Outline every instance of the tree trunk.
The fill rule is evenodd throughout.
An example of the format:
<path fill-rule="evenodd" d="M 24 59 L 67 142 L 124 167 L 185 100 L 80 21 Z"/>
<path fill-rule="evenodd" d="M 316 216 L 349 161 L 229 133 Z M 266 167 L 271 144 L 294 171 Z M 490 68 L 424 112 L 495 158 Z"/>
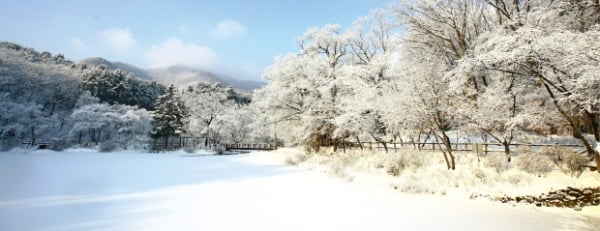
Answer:
<path fill-rule="evenodd" d="M 95 144 L 96 144 L 97 146 L 100 141 L 102 133 L 102 132 L 101 128 L 99 131 L 98 129 L 98 135 L 97 135 Z"/>
<path fill-rule="evenodd" d="M 355 137 L 358 143 L 361 150 L 365 150 L 364 149 L 363 145 L 358 136 L 357 134 Z"/>
<path fill-rule="evenodd" d="M 385 150 L 386 153 L 388 153 L 388 150 L 387 145 L 385 141 L 380 141 L 380 142 L 383 146 Z"/>
<path fill-rule="evenodd" d="M 598 152 L 596 152 L 596 158 L 595 156 L 596 160 L 596 169 L 599 174 L 600 172 L 600 153 Z"/>
<path fill-rule="evenodd" d="M 451 169 L 451 165 L 447 155 L 446 153 L 440 145 L 440 149 L 444 157 L 445 161 L 446 164 L 448 169 L 450 170 Z M 438 144 L 439 146 L 439 140 L 437 134 L 434 133 L 435 143 Z M 433 145 L 435 148 L 435 144 Z"/>
<path fill-rule="evenodd" d="M 583 144 L 589 156 L 596 159 L 597 169 L 600 173 L 600 162 L 598 158 L 599 153 L 594 149 L 590 143 L 585 137 L 579 128 L 578 124 L 575 119 L 566 112 L 558 102 L 554 94 L 550 88 L 547 83 L 543 82 L 544 86 L 547 92 L 551 98 L 553 103 L 556 107 L 559 112 L 563 117 L 569 124 L 572 129 L 573 133 L 573 137 L 579 139 Z"/>
<path fill-rule="evenodd" d="M 332 140 L 333 146 L 333 151 L 336 152 L 337 152 L 338 146 L 336 141 L 334 140 Z"/>
<path fill-rule="evenodd" d="M 445 132 L 446 131 L 441 130 L 442 135 L 442 139 L 446 148 L 447 153 L 448 151 L 448 156 L 450 157 L 451 161 L 451 169 L 454 170 L 455 170 L 455 159 L 452 152 L 451 142 L 449 138 Z"/>
<path fill-rule="evenodd" d="M 591 131 L 595 138 L 596 142 L 600 142 L 600 125 L 599 116 L 588 112 L 586 110 L 586 116 L 589 118 L 591 127 Z"/>
<path fill-rule="evenodd" d="M 96 143 L 96 133 L 94 129 L 90 129 L 89 131 L 90 133 L 91 142 Z"/>
<path fill-rule="evenodd" d="M 506 141 L 502 143 L 504 147 L 504 151 L 507 158 L 507 161 L 510 162 L 511 162 L 510 145 L 510 143 L 506 142 Z"/>
<path fill-rule="evenodd" d="M 36 144 L 36 141 L 35 130 L 34 126 L 29 127 L 31 128 L 31 144 L 32 146 Z"/>

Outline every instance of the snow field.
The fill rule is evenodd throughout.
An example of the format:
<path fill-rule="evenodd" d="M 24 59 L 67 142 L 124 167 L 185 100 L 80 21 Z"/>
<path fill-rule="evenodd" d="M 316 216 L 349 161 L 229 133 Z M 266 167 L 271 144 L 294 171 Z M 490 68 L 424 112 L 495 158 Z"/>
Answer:
<path fill-rule="evenodd" d="M 260 152 L 243 155 L 217 156 L 206 153 L 187 154 L 183 152 L 148 154 L 132 152 L 104 153 L 82 150 L 69 150 L 65 152 L 39 151 L 17 151 L 0 154 L 0 230 L 268 230 L 436 230 L 452 227 L 463 230 L 593 230 L 595 218 L 573 211 L 510 206 L 482 200 L 471 200 L 455 195 L 438 196 L 401 193 L 380 185 L 379 176 L 370 178 L 348 171 L 348 176 L 355 176 L 353 182 L 330 177 L 319 172 L 285 165 L 286 154 Z M 364 166 L 370 165 L 366 159 L 359 159 Z M 280 152 L 293 151 L 286 148 Z"/>
<path fill-rule="evenodd" d="M 360 150 L 352 150 L 334 153 L 331 149 L 325 149 L 318 153 L 309 154 L 305 151 L 294 148 L 286 148 L 275 151 L 285 158 L 287 163 L 322 172 L 341 178 L 347 181 L 365 181 L 376 182 L 383 187 L 392 188 L 406 193 L 444 195 L 451 194 L 466 197 L 479 194 L 492 196 L 509 195 L 534 195 L 544 193 L 554 189 L 559 189 L 569 187 L 600 187 L 600 175 L 595 172 L 586 171 L 579 177 L 573 177 L 559 170 L 558 167 L 552 166 L 551 171 L 544 175 L 530 174 L 521 170 L 516 166 L 521 160 L 519 156 L 514 157 L 511 163 L 507 164 L 503 153 L 491 153 L 486 156 L 481 156 L 479 162 L 475 153 L 465 152 L 456 153 L 457 168 L 453 171 L 448 170 L 441 153 L 428 151 L 404 150 L 386 153 L 382 151 Z M 600 217 L 600 208 L 583 208 L 590 213 Z"/>

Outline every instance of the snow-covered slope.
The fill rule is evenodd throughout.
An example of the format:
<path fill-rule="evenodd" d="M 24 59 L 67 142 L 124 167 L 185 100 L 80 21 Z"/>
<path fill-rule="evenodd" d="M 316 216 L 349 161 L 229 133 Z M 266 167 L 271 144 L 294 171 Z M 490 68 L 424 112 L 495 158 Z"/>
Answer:
<path fill-rule="evenodd" d="M 111 70 L 120 69 L 129 72 L 133 74 L 137 77 L 146 80 L 153 80 L 153 77 L 145 70 L 129 64 L 121 62 L 112 62 L 100 57 L 91 57 L 79 61 L 78 63 L 83 64 L 91 65 L 94 66 L 98 66 L 103 65 L 107 67 Z"/>
<path fill-rule="evenodd" d="M 84 64 L 96 66 L 103 65 L 112 70 L 119 69 L 133 73 L 137 77 L 147 80 L 154 80 L 161 83 L 168 84 L 173 84 L 183 86 L 201 82 L 213 83 L 218 82 L 235 87 L 240 89 L 249 90 L 257 89 L 263 86 L 265 83 L 257 81 L 247 80 L 242 80 L 221 74 L 217 74 L 207 71 L 185 66 L 177 65 L 162 68 L 144 69 L 137 67 L 133 65 L 121 62 L 114 62 L 98 57 L 91 57 L 79 61 L 80 64 Z"/>
<path fill-rule="evenodd" d="M 470 200 L 462 198 L 402 194 L 392 190 L 355 183 L 349 183 L 342 180 L 284 165 L 281 156 L 269 153 L 257 153 L 233 156 L 213 156 L 202 153 L 192 155 L 181 152 L 164 154 L 116 153 L 105 154 L 81 150 L 71 150 L 60 153 L 45 151 L 17 151 L 0 154 L 0 230 L 16 230 L 440 230 L 445 229 L 470 230 L 593 230 L 594 218 L 583 216 L 572 210 L 539 209 L 530 207 L 512 207 L 483 200 Z"/>
<path fill-rule="evenodd" d="M 214 83 L 217 82 L 240 89 L 249 90 L 257 89 L 263 86 L 265 83 L 257 81 L 245 80 L 238 79 L 225 75 L 219 74 L 186 66 L 176 65 L 163 68 L 148 69 L 147 72 L 154 80 L 164 83 L 171 83 L 182 86 L 189 85 L 200 82 Z"/>
<path fill-rule="evenodd" d="M 151 69 L 147 70 L 149 75 L 156 80 L 160 82 L 167 83 L 172 83 L 178 85 L 184 85 L 193 84 L 199 82 L 205 82 L 209 83 L 222 82 L 217 76 L 209 72 L 195 69 L 183 66 L 169 66 L 171 67 Z"/>

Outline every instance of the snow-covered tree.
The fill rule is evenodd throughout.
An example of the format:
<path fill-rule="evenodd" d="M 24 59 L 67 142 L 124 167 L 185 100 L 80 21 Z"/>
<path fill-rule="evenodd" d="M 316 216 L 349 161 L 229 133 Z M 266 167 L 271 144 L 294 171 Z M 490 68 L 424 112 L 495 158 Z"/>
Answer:
<path fill-rule="evenodd" d="M 190 122 L 188 126 L 188 132 L 197 136 L 206 137 L 205 141 L 205 145 L 212 143 L 218 143 L 223 139 L 230 140 L 238 142 L 246 137 L 231 137 L 231 132 L 237 130 L 242 132 L 247 125 L 242 118 L 241 109 L 250 102 L 250 98 L 240 93 L 229 87 L 224 87 L 218 83 L 211 84 L 203 83 L 199 83 L 185 89 L 183 93 L 183 100 L 189 112 L 190 118 Z M 236 121 L 235 117 L 242 119 L 241 121 Z"/>
<path fill-rule="evenodd" d="M 398 85 L 402 92 L 401 96 L 398 100 L 398 106 L 402 108 L 403 114 L 401 117 L 404 122 L 403 124 L 407 130 L 418 131 L 418 135 L 417 140 L 420 140 L 420 135 L 426 132 L 432 136 L 436 143 L 441 143 L 440 149 L 446 162 L 448 169 L 455 169 L 455 162 L 451 140 L 447 133 L 449 131 L 456 128 L 459 123 L 456 118 L 456 100 L 452 98 L 448 87 L 449 83 L 448 79 L 443 76 L 448 69 L 444 62 L 434 57 L 420 56 L 422 57 L 416 57 L 407 50 L 403 57 L 398 60 L 403 64 L 397 66 L 400 77 Z"/>
<path fill-rule="evenodd" d="M 598 8 L 588 1 L 556 1 L 546 4 L 533 4 L 538 1 L 530 1 L 525 9 L 511 8 L 510 12 L 518 12 L 518 19 L 504 12 L 504 24 L 513 25 L 499 27 L 479 37 L 476 45 L 469 56 L 462 59 L 454 72 L 459 74 L 457 85 L 461 84 L 474 73 L 479 73 L 490 81 L 501 83 L 505 75 L 515 79 L 518 88 L 536 92 L 545 98 L 536 100 L 540 106 L 534 107 L 540 113 L 549 110 L 563 120 L 575 138 L 580 140 L 590 156 L 599 159 L 598 154 L 594 149 L 594 143 L 599 142 L 599 94 L 600 78 L 598 74 L 599 63 L 597 58 L 600 50 L 599 43 L 595 41 L 599 34 L 597 15 L 584 13 Z M 527 123 L 535 123 L 538 117 L 524 115 L 520 119 Z M 499 92 L 502 84 L 495 84 L 493 91 Z M 589 132 L 593 134 L 595 138 L 591 140 L 584 135 Z M 545 101 L 554 106 L 545 108 Z M 524 99 L 524 94 L 520 94 L 516 96 Z"/>
<path fill-rule="evenodd" d="M 150 113 L 145 110 L 133 106 L 121 105 L 111 105 L 103 103 L 98 103 L 94 104 L 89 104 L 82 106 L 74 111 L 69 118 L 72 124 L 70 134 L 76 144 L 85 145 L 90 143 L 95 145 L 105 142 L 110 142 L 120 144 L 122 148 L 128 148 L 129 146 L 138 144 L 146 141 L 151 128 L 150 124 L 151 118 Z"/>
<path fill-rule="evenodd" d="M 183 102 L 177 92 L 174 86 L 170 84 L 166 94 L 160 97 L 159 98 L 156 103 L 155 110 L 153 113 L 153 119 L 152 124 L 153 128 L 150 133 L 152 137 L 156 139 L 161 138 L 164 140 L 164 148 L 169 148 L 169 138 L 174 136 L 179 137 L 184 134 L 187 122 L 188 114 Z"/>
<path fill-rule="evenodd" d="M 139 106 L 150 110 L 154 109 L 154 104 L 158 97 L 165 93 L 165 88 L 155 82 L 144 81 L 136 78 L 132 74 L 119 69 L 115 70 L 111 70 L 104 66 L 93 67 L 85 68 L 83 72 L 83 81 L 82 85 L 84 89 L 90 91 L 92 95 L 107 103 L 115 103 Z"/>
<path fill-rule="evenodd" d="M 21 139 L 28 139 L 34 146 L 38 141 L 39 137 L 45 134 L 51 127 L 52 123 L 51 118 L 46 117 L 42 111 L 42 106 L 34 104 L 20 104 L 5 100 L 0 100 L 0 118 L 2 122 L 0 125 L 0 140 L 8 141 L 12 139 L 20 140 Z M 6 99 L 6 96 L 2 96 L 0 99 Z"/>

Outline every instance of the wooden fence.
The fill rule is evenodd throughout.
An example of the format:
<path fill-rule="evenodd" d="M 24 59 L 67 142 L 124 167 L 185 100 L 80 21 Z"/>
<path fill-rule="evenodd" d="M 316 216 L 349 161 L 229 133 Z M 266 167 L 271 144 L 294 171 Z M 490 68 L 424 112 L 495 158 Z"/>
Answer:
<path fill-rule="evenodd" d="M 144 141 L 140 142 L 130 143 L 127 145 L 140 145 L 150 147 L 151 149 L 164 150 L 176 150 L 187 147 L 194 147 L 206 149 L 211 149 L 222 148 L 225 150 L 276 150 L 279 146 L 273 143 L 221 143 L 207 142 L 204 137 L 171 137 L 166 144 L 163 139 Z M 21 144 L 28 147 L 32 147 L 40 149 L 47 149 L 53 147 L 58 144 L 51 142 L 38 142 L 26 141 Z M 126 145 L 118 141 L 113 141 L 121 146 Z"/>
<path fill-rule="evenodd" d="M 440 150 L 440 147 L 444 147 L 444 143 L 422 142 L 410 142 L 406 143 L 390 142 L 340 142 L 336 148 L 344 150 L 348 148 L 354 149 L 361 148 L 369 150 L 386 149 L 389 151 L 396 151 L 400 149 L 436 150 Z M 490 143 L 484 142 L 480 143 L 466 142 L 458 142 L 456 143 L 452 143 L 452 151 L 465 152 L 487 153 L 492 152 L 504 152 L 504 145 L 500 143 Z M 547 147 L 560 147 L 581 148 L 585 147 L 583 145 L 573 144 L 561 144 L 557 143 L 551 144 L 516 143 L 515 143 L 508 144 L 512 149 L 513 147 L 526 146 L 534 148 Z"/>

